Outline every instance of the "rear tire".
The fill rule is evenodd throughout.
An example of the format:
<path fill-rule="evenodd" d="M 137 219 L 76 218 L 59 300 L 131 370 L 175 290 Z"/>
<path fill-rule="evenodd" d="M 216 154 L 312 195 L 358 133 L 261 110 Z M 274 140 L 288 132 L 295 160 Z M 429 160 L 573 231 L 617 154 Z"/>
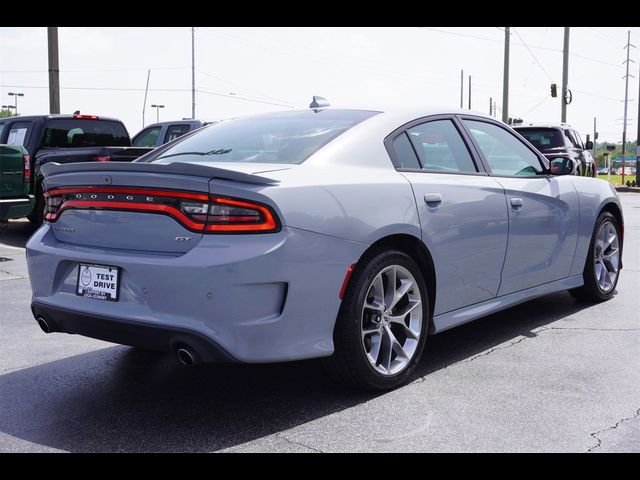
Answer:
<path fill-rule="evenodd" d="M 430 314 L 426 284 L 419 266 L 404 252 L 388 250 L 374 254 L 357 266 L 348 284 L 334 330 L 334 355 L 324 360 L 327 372 L 336 380 L 344 384 L 367 390 L 386 390 L 398 387 L 410 378 L 424 350 L 428 331 Z"/>
<path fill-rule="evenodd" d="M 41 184 L 38 184 L 35 195 L 35 203 L 33 211 L 27 217 L 33 226 L 38 227 L 43 224 L 44 216 L 45 204 Z"/>
<path fill-rule="evenodd" d="M 615 217 L 610 213 L 605 211 L 600 214 L 595 225 L 583 273 L 584 286 L 568 291 L 571 295 L 578 299 L 591 302 L 602 302 L 612 298 L 619 278 L 619 273 L 622 245 L 618 223 Z"/>

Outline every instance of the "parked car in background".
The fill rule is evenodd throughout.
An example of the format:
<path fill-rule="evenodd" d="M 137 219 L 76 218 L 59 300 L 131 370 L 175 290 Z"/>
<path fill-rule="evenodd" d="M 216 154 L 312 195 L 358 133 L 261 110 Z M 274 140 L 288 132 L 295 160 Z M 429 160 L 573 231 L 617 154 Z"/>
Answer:
<path fill-rule="evenodd" d="M 202 127 L 210 123 L 199 120 L 181 120 L 177 121 L 170 121 L 151 124 L 144 128 L 133 137 L 132 142 L 133 146 L 140 147 L 156 147 L 169 142 L 187 133 Z"/>
<path fill-rule="evenodd" d="M 633 167 L 621 167 L 617 169 L 615 173 L 618 175 L 622 175 L 624 173 L 625 176 L 630 175 L 635 175 L 635 168 Z"/>
<path fill-rule="evenodd" d="M 64 115 L 52 115 L 20 116 L 0 119 L 0 144 L 24 146 L 30 157 L 30 192 L 35 198 L 35 206 L 29 218 L 35 225 L 41 225 L 44 207 L 41 184 L 42 178 L 40 170 L 43 165 L 52 162 L 60 163 L 87 162 L 131 161 L 152 150 L 151 148 L 132 148 L 130 138 L 124 125 L 119 119 L 80 114 Z"/>
<path fill-rule="evenodd" d="M 0 221 L 5 221 L 9 219 L 23 217 L 31 213 L 34 205 L 34 196 L 29 194 L 30 186 L 30 178 L 31 174 L 29 154 L 25 148 L 19 145 L 0 145 Z"/>
<path fill-rule="evenodd" d="M 199 130 L 158 148 L 133 163 L 45 165 L 46 223 L 30 239 L 26 247 L 34 317 L 45 332 L 68 332 L 149 349 L 171 351 L 185 365 L 218 360 L 251 363 L 279 362 L 324 357 L 328 371 L 341 381 L 366 389 L 390 389 L 410 380 L 431 335 L 534 298 L 569 289 L 574 296 L 593 302 L 613 298 L 621 267 L 623 224 L 621 206 L 615 189 L 605 181 L 573 176 L 569 158 L 550 161 L 512 129 L 493 118 L 463 110 L 357 110 L 318 108 L 276 112 L 228 120 Z"/>
<path fill-rule="evenodd" d="M 516 126 L 512 128 L 525 138 L 550 160 L 557 158 L 570 158 L 572 162 L 574 175 L 596 177 L 596 165 L 590 151 L 593 147 L 592 142 L 583 143 L 579 133 L 568 124 L 551 125 L 546 124 L 542 125 Z"/>
<path fill-rule="evenodd" d="M 605 175 L 609 173 L 609 168 L 607 167 L 600 167 L 599 169 L 598 167 L 597 174 L 600 175 Z"/>

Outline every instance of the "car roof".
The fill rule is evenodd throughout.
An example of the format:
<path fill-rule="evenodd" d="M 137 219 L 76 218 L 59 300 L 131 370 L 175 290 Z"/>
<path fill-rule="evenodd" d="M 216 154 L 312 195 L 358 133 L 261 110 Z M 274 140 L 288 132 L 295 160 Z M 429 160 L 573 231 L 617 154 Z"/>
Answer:
<path fill-rule="evenodd" d="M 514 126 L 512 127 L 516 129 L 523 128 L 536 128 L 540 129 L 544 128 L 551 129 L 571 129 L 573 128 L 569 125 L 555 124 L 531 124 L 527 125 L 520 125 Z"/>
<path fill-rule="evenodd" d="M 202 125 L 207 123 L 211 123 L 203 120 L 195 119 L 182 119 L 180 120 L 166 121 L 153 123 L 151 124 L 145 125 L 144 129 L 151 127 L 169 125 L 176 125 L 176 124 L 180 125 L 198 123 Z"/>
<path fill-rule="evenodd" d="M 16 120 L 20 121 L 24 120 L 47 119 L 70 119 L 75 118 L 75 114 L 47 114 L 43 115 L 21 115 L 9 117 L 6 117 L 0 120 Z M 96 115 L 98 117 L 97 120 L 103 120 L 117 122 L 122 123 L 122 121 L 118 118 Z M 80 116 L 89 116 L 94 114 L 80 114 Z"/>

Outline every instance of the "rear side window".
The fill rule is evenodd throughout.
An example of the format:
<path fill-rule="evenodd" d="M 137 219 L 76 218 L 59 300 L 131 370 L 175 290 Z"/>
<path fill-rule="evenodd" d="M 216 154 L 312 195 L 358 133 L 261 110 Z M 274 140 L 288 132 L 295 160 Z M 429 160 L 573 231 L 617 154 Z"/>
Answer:
<path fill-rule="evenodd" d="M 0 123 L 0 141 L 2 138 L 2 132 L 4 131 L 5 123 Z"/>
<path fill-rule="evenodd" d="M 12 145 L 19 145 L 24 146 L 27 144 L 32 128 L 32 122 L 14 122 L 11 126 L 8 133 L 8 137 L 5 144 Z"/>
<path fill-rule="evenodd" d="M 182 125 L 170 125 L 167 130 L 163 143 L 167 143 L 183 135 L 189 131 L 190 126 L 187 123 Z"/>
<path fill-rule="evenodd" d="M 421 168 L 417 158 L 416 154 L 406 133 L 403 132 L 393 140 L 392 145 L 395 156 L 394 160 L 396 168 L 402 168 L 419 169 Z"/>
<path fill-rule="evenodd" d="M 150 161 L 160 161 L 171 158 L 184 162 L 228 162 L 281 163 L 296 164 L 301 163 L 322 147 L 360 122 L 379 112 L 356 110 L 328 110 L 312 110 L 280 112 L 236 119 L 217 123 L 181 140 Z"/>
<path fill-rule="evenodd" d="M 410 128 L 407 133 L 417 153 L 424 170 L 446 173 L 456 173 L 461 172 L 476 173 L 477 169 L 465 144 L 458 131 L 451 120 L 435 120 Z"/>
<path fill-rule="evenodd" d="M 157 126 L 155 127 L 151 127 L 143 131 L 137 135 L 133 141 L 133 146 L 138 147 L 156 147 L 158 139 L 162 126 Z"/>
<path fill-rule="evenodd" d="M 543 151 L 551 148 L 564 147 L 564 143 L 561 131 L 557 129 L 549 128 L 542 129 L 534 128 L 527 128 L 523 129 L 516 129 L 517 132 L 525 138 L 540 151 Z"/>
<path fill-rule="evenodd" d="M 99 146 L 130 146 L 130 141 L 125 128 L 121 123 L 103 120 L 84 119 L 77 119 L 69 118 L 67 119 L 54 119 L 49 121 L 46 127 L 43 146 L 56 148 L 77 148 Z"/>

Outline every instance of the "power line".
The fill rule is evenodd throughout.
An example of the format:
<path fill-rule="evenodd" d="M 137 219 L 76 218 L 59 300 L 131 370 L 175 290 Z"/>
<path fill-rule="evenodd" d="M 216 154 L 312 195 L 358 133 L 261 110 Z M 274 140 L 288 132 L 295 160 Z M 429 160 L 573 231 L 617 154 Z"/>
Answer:
<path fill-rule="evenodd" d="M 580 28 L 585 28 L 594 32 L 600 36 L 601 38 L 605 38 L 620 44 L 624 45 L 626 42 L 623 41 L 592 27 L 577 27 Z"/>
<path fill-rule="evenodd" d="M 289 107 L 290 108 L 297 108 L 297 106 L 289 104 L 272 102 L 264 100 L 254 99 L 248 97 L 230 93 L 217 92 L 211 90 L 197 89 L 197 91 L 206 94 L 225 97 L 243 101 Z M 61 89 L 69 90 L 100 91 L 109 91 L 134 92 L 145 91 L 145 88 L 127 88 L 105 87 L 61 87 Z M 8 85 L 0 85 L 0 88 L 11 88 L 34 89 L 48 89 L 48 86 L 40 86 L 30 85 L 26 86 Z M 163 88 L 149 88 L 149 91 L 166 92 L 191 92 L 191 89 Z"/>
<path fill-rule="evenodd" d="M 547 76 L 550 80 L 552 82 L 554 82 L 554 80 L 549 74 L 526 43 L 515 27 L 512 27 L 514 32 L 522 42 L 534 60 L 541 69 Z"/>
<path fill-rule="evenodd" d="M 443 30 L 427 27 L 417 27 L 419 28 L 436 32 L 452 35 L 477 39 L 499 43 L 503 43 L 503 41 L 495 39 L 467 34 Z M 575 57 L 619 68 L 625 68 L 618 64 L 617 64 L 575 53 L 571 53 L 568 55 Z M 564 52 L 560 49 L 533 45 L 529 45 L 530 48 L 561 53 Z M 526 46 L 520 43 L 511 42 L 511 45 L 522 46 Z"/>
<path fill-rule="evenodd" d="M 547 94 L 545 94 L 543 98 L 528 111 L 524 114 L 522 116 L 524 117 L 528 115 L 538 108 L 540 106 L 549 98 Z"/>

